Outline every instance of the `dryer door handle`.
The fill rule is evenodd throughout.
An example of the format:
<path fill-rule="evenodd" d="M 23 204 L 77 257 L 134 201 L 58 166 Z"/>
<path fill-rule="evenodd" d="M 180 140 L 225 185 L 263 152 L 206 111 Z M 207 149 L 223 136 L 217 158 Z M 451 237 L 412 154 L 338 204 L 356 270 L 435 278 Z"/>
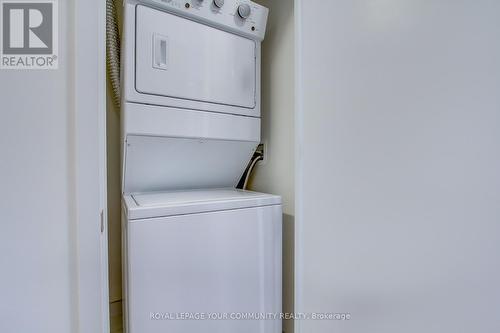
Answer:
<path fill-rule="evenodd" d="M 168 38 L 163 35 L 155 33 L 153 36 L 153 67 L 157 69 L 167 70 L 168 66 Z"/>

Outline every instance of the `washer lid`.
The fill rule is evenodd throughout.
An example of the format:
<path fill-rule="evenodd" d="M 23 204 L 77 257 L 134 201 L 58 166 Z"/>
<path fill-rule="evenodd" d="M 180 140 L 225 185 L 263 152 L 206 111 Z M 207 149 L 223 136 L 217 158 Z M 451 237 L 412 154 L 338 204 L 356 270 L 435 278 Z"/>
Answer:
<path fill-rule="evenodd" d="M 206 212 L 226 210 L 238 209 L 281 204 L 281 197 L 279 196 L 230 188 L 223 189 L 211 189 L 191 190 L 160 192 L 137 193 L 124 196 L 124 203 L 129 220 L 134 220 L 158 217 L 199 213 Z"/>

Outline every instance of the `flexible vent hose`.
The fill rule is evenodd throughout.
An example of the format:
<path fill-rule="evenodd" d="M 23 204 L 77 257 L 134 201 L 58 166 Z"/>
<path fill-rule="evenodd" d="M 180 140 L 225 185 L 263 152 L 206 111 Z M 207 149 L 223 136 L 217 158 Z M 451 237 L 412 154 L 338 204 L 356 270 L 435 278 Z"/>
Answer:
<path fill-rule="evenodd" d="M 263 159 L 264 158 L 260 155 L 256 156 L 251 162 L 246 174 L 244 182 L 242 189 L 246 191 L 248 187 L 248 183 L 251 175 L 255 166 L 258 161 Z"/>
<path fill-rule="evenodd" d="M 107 68 L 108 78 L 110 82 L 112 91 L 112 97 L 116 107 L 119 111 L 121 98 L 120 95 L 120 41 L 116 8 L 114 0 L 107 0 L 106 5 L 106 46 Z"/>

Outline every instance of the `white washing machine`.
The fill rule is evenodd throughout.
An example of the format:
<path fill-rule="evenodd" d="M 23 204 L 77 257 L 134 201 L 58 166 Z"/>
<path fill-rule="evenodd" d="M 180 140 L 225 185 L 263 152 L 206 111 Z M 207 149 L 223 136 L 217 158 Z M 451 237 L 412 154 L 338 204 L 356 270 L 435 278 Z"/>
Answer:
<path fill-rule="evenodd" d="M 126 215 L 124 221 L 127 269 L 127 318 L 128 332 L 183 332 L 236 333 L 281 332 L 280 318 L 268 318 L 264 320 L 245 316 L 256 314 L 280 314 L 281 307 L 281 197 L 231 189 L 212 189 L 125 195 Z"/>
<path fill-rule="evenodd" d="M 281 197 L 234 189 L 260 140 L 260 49 L 265 31 L 268 12 L 266 8 L 247 0 L 125 0 L 122 60 L 123 78 L 122 129 L 123 255 L 125 332 L 132 333 L 172 332 L 195 333 L 281 333 Z"/>

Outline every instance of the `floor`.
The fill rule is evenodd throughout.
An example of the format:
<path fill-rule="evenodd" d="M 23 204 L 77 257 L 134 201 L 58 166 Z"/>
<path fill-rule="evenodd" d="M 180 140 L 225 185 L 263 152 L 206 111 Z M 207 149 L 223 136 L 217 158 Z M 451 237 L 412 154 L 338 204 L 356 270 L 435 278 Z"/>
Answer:
<path fill-rule="evenodd" d="M 114 302 L 110 304 L 110 333 L 122 333 L 123 331 L 122 309 L 122 305 L 121 301 L 117 301 L 119 302 Z"/>

